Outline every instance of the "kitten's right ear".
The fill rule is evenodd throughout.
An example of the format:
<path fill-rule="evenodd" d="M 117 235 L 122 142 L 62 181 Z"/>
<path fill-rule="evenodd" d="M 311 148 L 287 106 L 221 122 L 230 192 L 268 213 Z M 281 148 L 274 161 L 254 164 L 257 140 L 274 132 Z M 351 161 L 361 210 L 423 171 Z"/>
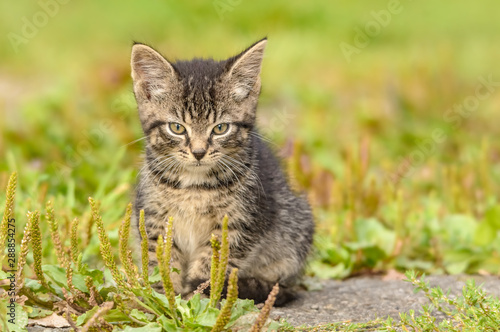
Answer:
<path fill-rule="evenodd" d="M 134 90 L 135 94 L 149 100 L 158 99 L 169 90 L 169 85 L 171 85 L 175 78 L 176 73 L 171 64 L 160 54 L 152 48 L 142 44 L 135 44 L 132 49 L 131 62 L 132 76 L 134 83 Z"/>

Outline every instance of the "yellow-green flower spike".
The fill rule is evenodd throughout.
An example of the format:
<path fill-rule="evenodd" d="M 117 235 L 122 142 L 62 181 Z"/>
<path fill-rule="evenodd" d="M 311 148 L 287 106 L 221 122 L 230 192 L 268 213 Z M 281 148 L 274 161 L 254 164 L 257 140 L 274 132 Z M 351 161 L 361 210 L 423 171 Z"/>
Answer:
<path fill-rule="evenodd" d="M 9 222 L 14 216 L 14 207 L 16 190 L 17 180 L 17 171 L 11 174 L 8 182 L 6 192 L 6 197 L 4 213 L 0 227 L 0 262 L 3 262 L 6 242 L 8 232 Z"/>
<path fill-rule="evenodd" d="M 37 277 L 40 282 L 45 288 L 50 289 L 42 271 L 42 256 L 41 233 L 39 223 L 39 216 L 40 216 L 38 211 L 28 213 L 29 222 L 31 226 L 32 247 L 33 253 L 34 267 L 34 271 Z"/>
<path fill-rule="evenodd" d="M 129 283 L 134 286 L 138 286 L 138 280 L 137 271 L 133 263 L 131 253 L 128 246 L 130 230 L 130 226 L 132 211 L 132 204 L 128 204 L 124 220 L 123 220 L 119 230 L 119 255 L 121 262 L 126 274 Z"/>
<path fill-rule="evenodd" d="M 91 207 L 93 218 L 96 224 L 100 243 L 100 249 L 104 262 L 106 266 L 110 271 L 112 275 L 115 282 L 117 283 L 118 287 L 125 291 L 128 291 L 128 288 L 124 281 L 122 276 L 118 270 L 111 251 L 111 246 L 110 241 L 105 231 L 103 223 L 102 218 L 99 214 L 98 206 L 95 200 L 89 197 L 89 200 Z"/>
<path fill-rule="evenodd" d="M 231 311 L 238 297 L 238 275 L 237 277 L 238 269 L 234 268 L 231 272 L 228 281 L 228 289 L 225 303 L 220 312 L 217 318 L 216 322 L 211 331 L 216 332 L 223 331 L 225 326 L 229 322 L 231 315 Z"/>
<path fill-rule="evenodd" d="M 170 276 L 170 266 L 169 261 L 166 261 L 165 248 L 167 244 L 166 238 L 161 235 L 159 235 L 157 242 L 156 252 L 158 261 L 158 264 L 163 285 L 165 292 L 166 297 L 167 297 L 172 314 L 175 318 L 176 309 L 175 298 L 175 294 L 173 290 L 173 285 Z"/>
<path fill-rule="evenodd" d="M 215 291 L 214 291 L 217 280 L 218 271 L 220 255 L 220 243 L 217 239 L 217 237 L 213 234 L 212 233 L 211 241 L 212 251 L 211 266 L 210 285 L 211 289 L 210 296 L 210 305 L 214 308 L 216 304 L 216 300 L 214 299 L 215 295 Z"/>
<path fill-rule="evenodd" d="M 58 262 L 62 266 L 67 266 L 63 248 L 60 237 L 59 232 L 59 227 L 58 222 L 55 217 L 53 205 L 51 201 L 46 202 L 46 218 L 48 222 L 52 240 L 56 253 Z"/>
<path fill-rule="evenodd" d="M 28 218 L 28 222 L 26 224 L 24 229 L 23 236 L 20 247 L 20 251 L 18 259 L 16 278 L 16 294 L 23 287 L 24 283 L 24 267 L 26 263 L 26 257 L 28 253 L 29 249 L 29 244 L 31 240 L 31 218 Z"/>
<path fill-rule="evenodd" d="M 151 287 L 149 283 L 149 272 L 148 274 L 149 264 L 148 248 L 149 246 L 148 239 L 146 231 L 145 223 L 144 210 L 140 210 L 139 225 L 139 230 L 141 238 L 141 246 L 142 268 L 142 277 L 144 284 L 147 288 Z"/>
<path fill-rule="evenodd" d="M 71 249 L 70 253 L 72 262 L 76 263 L 78 258 L 79 253 L 78 246 L 78 231 L 79 219 L 75 217 L 71 224 L 71 235 L 70 239 L 71 243 Z"/>
<path fill-rule="evenodd" d="M 220 254 L 217 271 L 216 277 L 215 284 L 211 284 L 211 305 L 215 306 L 220 299 L 225 280 L 227 269 L 229 257 L 229 251 L 228 228 L 228 217 L 227 215 L 223 217 L 222 228 L 222 241 L 220 249 Z"/>
<path fill-rule="evenodd" d="M 175 293 L 172 282 L 170 274 L 171 268 L 170 264 L 171 258 L 172 241 L 173 229 L 173 218 L 170 216 L 166 225 L 166 232 L 163 245 L 163 263 L 165 276 L 163 279 L 163 283 L 165 294 L 168 298 L 171 309 L 175 316 L 176 311 L 175 298 Z"/>

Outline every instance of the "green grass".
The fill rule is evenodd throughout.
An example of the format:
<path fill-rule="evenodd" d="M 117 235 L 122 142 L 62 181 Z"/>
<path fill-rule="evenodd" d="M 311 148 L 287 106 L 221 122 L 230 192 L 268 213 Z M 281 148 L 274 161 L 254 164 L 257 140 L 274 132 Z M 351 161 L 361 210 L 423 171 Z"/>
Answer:
<path fill-rule="evenodd" d="M 16 54 L 8 41 L 8 32 L 21 33 L 23 15 L 30 19 L 41 9 L 38 3 L 0 3 L 0 60 L 0 188 L 4 189 L 11 171 L 19 174 L 15 216 L 18 238 L 27 221 L 26 211 L 43 211 L 47 199 L 53 202 L 65 246 L 69 246 L 72 219 L 80 218 L 82 262 L 97 269 L 103 265 L 87 199 L 90 195 L 101 202 L 101 212 L 112 247 L 118 247 L 118 230 L 132 192 L 141 157 L 142 142 L 130 143 L 142 137 L 131 89 L 129 57 L 132 40 L 150 43 L 171 59 L 198 56 L 229 57 L 265 35 L 270 37 L 262 72 L 263 89 L 259 109 L 260 130 L 286 155 L 286 167 L 296 188 L 308 192 L 317 224 L 317 235 L 307 274 L 323 277 L 343 278 L 365 272 L 414 269 L 425 273 L 497 273 L 500 265 L 500 206 L 498 201 L 500 178 L 498 129 L 500 97 L 496 86 L 474 111 L 451 119 L 449 110 L 473 97 L 481 77 L 500 81 L 498 34 L 500 24 L 493 13 L 500 9 L 496 1 L 463 2 L 401 1 L 404 9 L 348 63 L 339 47 L 340 42 L 353 43 L 357 28 L 372 20 L 371 12 L 385 9 L 388 1 L 339 2 L 242 1 L 220 17 L 212 1 L 127 3 L 115 1 L 68 2 Z M 48 224 L 41 219 L 43 265 L 57 265 Z M 33 277 L 33 256 L 28 253 L 26 277 Z M 438 143 L 428 144 L 437 130 L 446 137 Z M 407 172 L 403 159 L 411 156 L 418 158 Z M 401 181 L 391 181 L 399 171 Z M 6 199 L 0 191 L 0 203 Z"/>
<path fill-rule="evenodd" d="M 17 173 L 12 174 L 6 193 L 7 198 L 0 230 L 0 239 L 9 243 L 2 251 L 8 248 L 8 271 L 0 271 L 0 279 L 10 281 L 2 286 L 0 297 L 0 323 L 3 331 L 25 331 L 29 319 L 40 319 L 55 314 L 63 315 L 75 331 L 205 331 L 218 332 L 230 329 L 251 329 L 257 332 L 263 329 L 277 330 L 283 324 L 267 319 L 278 292 L 278 284 L 274 288 L 260 312 L 251 300 L 238 298 L 238 268 L 231 269 L 227 282 L 227 296 L 221 301 L 222 293 L 228 271 L 229 244 L 228 239 L 228 217 L 223 219 L 221 241 L 213 235 L 212 241 L 213 255 L 211 268 L 210 297 L 201 295 L 203 290 L 193 294 L 186 300 L 175 294 L 170 273 L 179 273 L 170 267 L 173 218 L 168 221 L 163 235 L 159 236 L 156 252 L 158 266 L 152 273 L 148 273 L 149 259 L 148 238 L 145 234 L 144 210 L 140 212 L 140 225 L 142 234 L 141 251 L 142 271 L 133 261 L 132 251 L 137 246 L 129 247 L 129 242 L 132 210 L 130 204 L 120 227 L 119 266 L 99 211 L 99 202 L 89 198 L 93 221 L 96 225 L 101 257 L 106 267 L 102 271 L 82 262 L 81 246 L 78 242 L 79 224 L 77 218 L 72 224 L 71 244 L 67 248 L 62 242 L 56 214 L 51 203 L 47 203 L 45 219 L 50 225 L 50 236 L 56 248 L 58 264 L 42 264 L 42 238 L 40 212 L 28 212 L 28 223 L 24 231 L 19 256 L 15 255 L 11 244 L 15 238 L 12 229 Z M 26 259 L 28 253 L 32 253 L 35 278 L 25 277 Z M 164 292 L 159 292 L 156 286 L 160 281 Z"/>
<path fill-rule="evenodd" d="M 140 214 L 142 273 L 133 260 L 132 252 L 128 244 L 132 210 L 130 204 L 120 227 L 119 251 L 120 265 L 116 264 L 115 256 L 99 210 L 100 203 L 89 197 L 92 214 L 91 221 L 96 225 L 101 257 L 105 265 L 105 269 L 95 269 L 82 261 L 81 246 L 78 241 L 79 223 L 77 217 L 71 224 L 71 238 L 69 248 L 63 244 L 58 221 L 51 202 L 47 202 L 45 218 L 50 228 L 50 235 L 57 254 L 58 264 L 43 264 L 40 212 L 27 212 L 28 222 L 24 230 L 18 257 L 13 251 L 12 241 L 16 237 L 12 232 L 17 174 L 12 173 L 6 191 L 6 202 L 0 230 L 0 240 L 9 242 L 1 253 L 7 252 L 9 269 L 0 271 L 0 279 L 10 281 L 2 284 L 0 295 L 0 321 L 3 331 L 25 331 L 29 318 L 36 320 L 56 314 L 63 315 L 75 331 L 209 331 L 214 332 L 235 330 L 262 331 L 363 331 L 371 330 L 395 331 L 412 329 L 416 331 L 466 331 L 470 330 L 495 331 L 500 327 L 500 300 L 488 294 L 472 280 L 468 281 L 460 297 L 451 296 L 440 288 L 430 288 L 423 278 L 419 279 L 414 271 L 406 272 L 407 280 L 415 286 L 415 292 L 423 291 L 431 304 L 423 306 L 418 315 L 413 309 L 406 313 L 400 313 L 397 321 L 390 317 L 361 323 L 341 322 L 311 327 L 293 327 L 283 319 L 278 322 L 269 319 L 269 315 L 279 290 L 278 283 L 274 287 L 260 312 L 251 300 L 238 299 L 238 269 L 232 269 L 228 278 L 227 297 L 221 301 L 221 295 L 227 272 L 229 251 L 227 215 L 223 220 L 221 242 L 212 236 L 212 259 L 209 297 L 202 297 L 196 293 L 186 300 L 175 294 L 169 273 L 179 273 L 170 267 L 170 257 L 172 242 L 172 218 L 166 223 L 164 234 L 159 236 L 157 250 L 158 267 L 152 273 L 148 273 L 149 260 L 148 239 L 145 235 L 144 210 Z M 27 253 L 32 255 L 35 278 L 25 277 Z M 152 285 L 160 281 L 165 292 L 159 293 Z"/>

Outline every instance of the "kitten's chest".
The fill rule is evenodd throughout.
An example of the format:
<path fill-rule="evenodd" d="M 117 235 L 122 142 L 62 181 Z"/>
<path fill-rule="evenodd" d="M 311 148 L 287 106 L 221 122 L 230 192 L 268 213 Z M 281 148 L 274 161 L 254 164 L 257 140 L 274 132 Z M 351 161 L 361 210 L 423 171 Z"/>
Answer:
<path fill-rule="evenodd" d="M 215 227 L 216 221 L 213 219 L 195 215 L 188 217 L 184 215 L 181 215 L 174 217 L 173 234 L 175 244 L 184 255 L 193 256 L 200 247 L 206 246 Z"/>
<path fill-rule="evenodd" d="M 186 254 L 191 255 L 199 248 L 205 246 L 209 243 L 211 235 L 221 222 L 224 215 L 229 213 L 228 210 L 232 208 L 234 199 L 208 192 L 191 190 L 189 191 L 179 191 L 170 193 L 168 200 L 169 214 L 174 220 L 174 226 L 173 230 L 175 243 L 181 251 Z"/>

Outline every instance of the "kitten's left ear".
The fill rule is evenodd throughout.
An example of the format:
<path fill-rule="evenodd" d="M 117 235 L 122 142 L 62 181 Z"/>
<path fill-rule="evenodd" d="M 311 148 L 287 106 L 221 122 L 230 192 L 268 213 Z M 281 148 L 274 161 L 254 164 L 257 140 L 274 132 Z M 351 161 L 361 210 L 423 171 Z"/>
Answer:
<path fill-rule="evenodd" d="M 254 44 L 237 56 L 229 60 L 230 65 L 228 77 L 232 86 L 232 96 L 236 101 L 240 101 L 246 98 L 253 89 L 257 90 L 257 94 L 260 87 L 260 78 L 259 76 L 265 47 L 267 43 L 267 37 Z"/>

